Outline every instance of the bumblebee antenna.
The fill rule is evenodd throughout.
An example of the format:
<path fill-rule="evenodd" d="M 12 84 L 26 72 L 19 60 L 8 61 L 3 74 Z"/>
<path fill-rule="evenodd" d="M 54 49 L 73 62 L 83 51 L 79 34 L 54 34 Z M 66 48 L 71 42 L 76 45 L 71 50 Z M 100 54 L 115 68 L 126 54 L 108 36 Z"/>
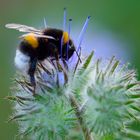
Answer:
<path fill-rule="evenodd" d="M 78 53 L 76 49 L 75 51 L 77 56 L 80 62 L 81 64 L 82 62 L 82 61 L 79 54 Z"/>
<path fill-rule="evenodd" d="M 86 20 L 80 33 L 78 41 L 79 43 L 78 44 L 77 53 L 78 53 L 81 46 L 83 40 L 84 34 L 86 31 L 88 25 L 89 19 L 90 21 L 91 16 L 88 16 Z"/>
<path fill-rule="evenodd" d="M 44 20 L 44 27 L 47 28 L 47 24 L 45 16 L 43 22 Z"/>

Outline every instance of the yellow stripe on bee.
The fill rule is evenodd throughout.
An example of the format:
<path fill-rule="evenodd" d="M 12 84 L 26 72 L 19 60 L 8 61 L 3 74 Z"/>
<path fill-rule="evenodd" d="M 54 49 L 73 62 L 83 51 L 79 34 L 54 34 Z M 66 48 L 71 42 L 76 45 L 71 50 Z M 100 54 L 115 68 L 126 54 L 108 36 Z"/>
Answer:
<path fill-rule="evenodd" d="M 69 37 L 68 32 L 63 32 L 63 43 L 65 44 L 69 41 Z"/>
<path fill-rule="evenodd" d="M 33 48 L 37 48 L 39 44 L 38 43 L 37 37 L 35 37 L 35 34 L 31 33 L 27 34 L 24 38 L 24 40 L 28 42 Z"/>

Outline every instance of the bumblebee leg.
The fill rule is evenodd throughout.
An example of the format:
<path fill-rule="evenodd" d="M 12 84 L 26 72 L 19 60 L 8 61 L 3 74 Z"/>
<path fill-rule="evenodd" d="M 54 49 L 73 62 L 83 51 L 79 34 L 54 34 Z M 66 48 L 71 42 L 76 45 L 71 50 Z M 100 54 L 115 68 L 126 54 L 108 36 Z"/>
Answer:
<path fill-rule="evenodd" d="M 35 94 L 35 90 L 36 84 L 34 74 L 36 69 L 37 59 L 32 59 L 30 60 L 30 64 L 29 68 L 28 73 L 30 77 L 30 81 L 32 86 L 34 87 L 33 92 L 33 94 Z"/>
<path fill-rule="evenodd" d="M 60 63 L 59 62 L 59 55 L 57 50 L 55 53 L 56 64 L 59 71 L 60 73 L 63 69 Z"/>
<path fill-rule="evenodd" d="M 69 70 L 68 65 L 65 59 L 62 59 L 63 64 L 65 69 L 68 71 Z"/>

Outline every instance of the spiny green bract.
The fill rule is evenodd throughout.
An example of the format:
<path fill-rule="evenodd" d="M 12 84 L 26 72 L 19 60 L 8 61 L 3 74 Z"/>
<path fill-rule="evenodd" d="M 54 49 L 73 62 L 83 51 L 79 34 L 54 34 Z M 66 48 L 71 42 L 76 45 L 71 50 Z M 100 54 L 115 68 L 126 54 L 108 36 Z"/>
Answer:
<path fill-rule="evenodd" d="M 115 60 L 114 56 L 112 58 L 109 63 L 109 64 L 104 67 L 100 64 L 100 60 L 97 60 L 97 61 L 94 68 L 93 69 L 91 77 L 89 80 L 91 81 L 90 85 L 87 86 L 86 95 L 87 93 L 87 101 L 86 105 L 85 114 L 87 124 L 91 131 L 95 133 L 97 135 L 102 137 L 111 136 L 110 138 L 105 138 L 108 139 L 114 139 L 126 137 L 128 137 L 124 135 L 128 132 L 129 132 L 130 124 L 134 124 L 132 123 L 139 120 L 140 116 L 140 112 L 139 105 L 140 101 L 138 97 L 140 93 L 139 91 L 139 87 L 140 83 L 135 79 L 136 74 L 134 70 L 128 70 L 127 66 L 125 65 L 119 65 L 119 61 Z M 136 95 L 136 98 L 132 98 L 135 97 Z M 131 134 L 134 135 L 136 134 Z"/>
<path fill-rule="evenodd" d="M 83 62 L 81 65 L 77 60 L 71 69 L 68 70 L 69 65 L 61 63 L 56 65 L 51 65 L 53 64 L 46 65 L 47 62 L 43 64 L 38 64 L 36 75 L 37 87 L 35 96 L 32 95 L 33 90 L 29 82 L 26 80 L 27 78 L 21 74 L 15 75 L 15 84 L 14 88 L 15 96 L 6 97 L 15 102 L 14 108 L 15 112 L 11 119 L 17 121 L 19 125 L 20 133 L 22 137 L 27 136 L 31 139 L 38 140 L 59 140 L 63 139 L 68 140 L 92 140 L 93 137 L 96 140 L 136 140 L 140 139 L 139 131 L 140 129 L 136 128 L 134 124 L 139 123 L 140 111 L 140 90 L 139 83 L 136 79 L 135 71 L 129 70 L 126 65 L 120 65 L 118 61 L 113 57 L 108 64 L 105 64 L 98 59 L 94 65 L 92 61 L 93 51 L 86 60 L 82 60 Z M 73 102 L 71 99 L 72 96 Z"/>

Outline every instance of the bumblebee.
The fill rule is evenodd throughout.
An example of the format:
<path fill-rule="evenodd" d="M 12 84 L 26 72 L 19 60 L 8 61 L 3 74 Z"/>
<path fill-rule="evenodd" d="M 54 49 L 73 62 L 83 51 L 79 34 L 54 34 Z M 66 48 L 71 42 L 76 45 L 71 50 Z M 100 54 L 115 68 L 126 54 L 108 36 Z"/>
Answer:
<path fill-rule="evenodd" d="M 19 37 L 22 39 L 16 51 L 15 62 L 16 67 L 21 70 L 23 71 L 24 69 L 29 75 L 31 84 L 34 86 L 36 85 L 34 74 L 35 74 L 36 66 L 38 61 L 42 61 L 47 58 L 50 57 L 56 60 L 60 60 L 58 59 L 61 58 L 65 60 L 69 60 L 73 54 L 76 50 L 74 44 L 72 40 L 69 36 L 68 32 L 63 31 L 63 30 L 52 28 L 47 28 L 43 30 L 39 30 L 33 27 L 25 26 L 27 25 L 16 24 L 12 23 L 14 24 L 6 24 L 5 28 L 15 29 L 21 32 L 26 32 L 26 34 L 24 34 L 21 36 Z"/>

